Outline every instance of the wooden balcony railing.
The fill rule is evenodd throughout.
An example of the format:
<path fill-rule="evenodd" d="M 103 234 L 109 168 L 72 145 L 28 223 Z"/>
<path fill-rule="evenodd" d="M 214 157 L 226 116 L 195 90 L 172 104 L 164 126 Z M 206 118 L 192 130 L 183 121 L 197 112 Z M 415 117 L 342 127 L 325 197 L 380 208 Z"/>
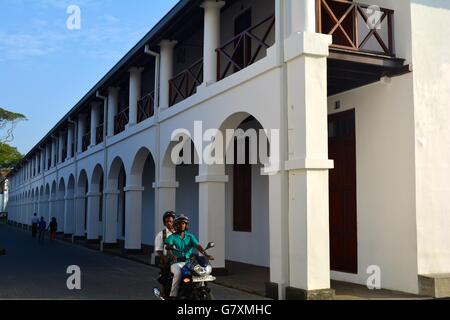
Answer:
<path fill-rule="evenodd" d="M 191 96 L 196 93 L 198 87 L 203 81 L 203 59 L 200 59 L 193 64 L 188 68 L 177 75 L 169 81 L 170 90 L 169 97 L 170 107 L 181 101 Z"/>
<path fill-rule="evenodd" d="M 218 58 L 217 77 L 218 81 L 223 79 L 230 75 L 243 69 L 254 63 L 260 56 L 261 49 L 265 51 L 274 43 L 269 43 L 268 40 L 269 36 L 274 29 L 275 23 L 275 16 L 273 15 L 255 25 L 245 30 L 244 31 L 228 41 L 216 50 Z M 259 37 L 255 35 L 257 32 L 263 35 Z"/>
<path fill-rule="evenodd" d="M 138 107 L 137 122 L 139 123 L 147 119 L 152 117 L 154 114 L 154 110 L 155 100 L 154 102 L 155 97 L 155 93 L 153 90 L 152 92 L 146 95 L 140 100 L 138 102 Z"/>
<path fill-rule="evenodd" d="M 128 124 L 129 120 L 129 108 L 126 108 L 115 116 L 115 122 L 114 120 L 115 130 L 114 129 L 115 134 L 117 134 L 122 132 L 125 130 L 125 126 Z"/>
<path fill-rule="evenodd" d="M 394 56 L 394 44 L 393 23 L 394 11 L 389 9 L 375 7 L 346 0 L 317 0 L 317 28 L 319 33 L 329 34 L 333 36 L 333 43 L 331 47 L 356 51 L 390 56 Z"/>
<path fill-rule="evenodd" d="M 90 144 L 90 132 L 86 133 L 85 133 L 82 138 L 82 152 L 86 151 L 88 148 Z"/>
<path fill-rule="evenodd" d="M 100 125 L 96 127 L 96 143 L 97 145 L 103 142 L 103 138 L 104 126 L 105 125 L 101 124 Z"/>

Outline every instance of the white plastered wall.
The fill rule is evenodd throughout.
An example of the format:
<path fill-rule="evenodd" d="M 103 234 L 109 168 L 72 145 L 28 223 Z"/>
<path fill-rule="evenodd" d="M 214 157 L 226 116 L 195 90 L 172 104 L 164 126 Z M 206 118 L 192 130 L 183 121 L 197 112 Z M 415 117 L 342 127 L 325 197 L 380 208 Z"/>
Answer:
<path fill-rule="evenodd" d="M 450 64 L 450 45 L 448 41 L 448 21 L 450 21 L 450 2 L 445 0 L 412 0 L 411 6 L 413 34 L 413 48 L 415 119 L 416 201 L 417 211 L 418 259 L 418 274 L 429 274 L 450 273 L 450 204 L 448 200 L 450 193 Z"/>

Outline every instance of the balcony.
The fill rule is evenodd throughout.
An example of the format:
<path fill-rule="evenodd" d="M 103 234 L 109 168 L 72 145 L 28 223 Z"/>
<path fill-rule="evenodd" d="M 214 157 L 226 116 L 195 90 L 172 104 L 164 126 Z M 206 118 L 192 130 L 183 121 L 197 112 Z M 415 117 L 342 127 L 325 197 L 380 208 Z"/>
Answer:
<path fill-rule="evenodd" d="M 200 59 L 183 71 L 181 72 L 170 80 L 169 81 L 169 106 L 172 106 L 185 99 L 193 95 L 197 92 L 197 87 L 202 84 L 203 80 L 203 59 Z"/>
<path fill-rule="evenodd" d="M 140 100 L 138 102 L 138 107 L 137 122 L 139 123 L 149 118 L 153 117 L 154 113 L 155 99 L 155 93 L 153 90 L 152 92 L 146 95 Z"/>
<path fill-rule="evenodd" d="M 103 138 L 104 126 L 105 125 L 101 124 L 100 125 L 96 127 L 96 145 L 97 145 L 103 142 Z"/>
<path fill-rule="evenodd" d="M 82 138 L 82 152 L 88 151 L 87 150 L 90 144 L 90 134 L 89 132 L 85 134 L 84 134 Z"/>
<path fill-rule="evenodd" d="M 115 117 L 114 124 L 114 134 L 116 135 L 124 131 L 126 126 L 129 122 L 129 109 L 127 106 L 127 108 L 118 113 Z"/>
<path fill-rule="evenodd" d="M 346 0 L 317 0 L 317 32 L 331 35 L 333 40 L 328 60 L 328 94 L 333 95 L 379 81 L 382 76 L 395 76 L 409 72 L 410 66 L 404 65 L 405 60 L 396 57 L 394 43 L 394 11 L 389 9 L 377 7 Z"/>
<path fill-rule="evenodd" d="M 321 33 L 332 35 L 333 39 L 332 48 L 342 49 L 354 51 L 388 56 L 392 57 L 395 56 L 394 49 L 393 21 L 394 17 L 394 11 L 386 8 L 372 7 L 367 5 L 345 0 L 319 0 L 318 9 L 318 32 Z"/>
<path fill-rule="evenodd" d="M 217 80 L 219 81 L 251 65 L 260 59 L 266 56 L 267 50 L 270 47 L 274 44 L 275 16 L 273 15 L 265 19 L 240 33 L 228 41 L 216 50 L 218 59 L 217 76 Z"/>

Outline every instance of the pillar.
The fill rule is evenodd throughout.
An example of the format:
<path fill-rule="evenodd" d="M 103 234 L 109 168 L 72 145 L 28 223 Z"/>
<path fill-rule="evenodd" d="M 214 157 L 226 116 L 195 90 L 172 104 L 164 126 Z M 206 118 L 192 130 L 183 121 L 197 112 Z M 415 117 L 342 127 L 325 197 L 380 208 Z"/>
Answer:
<path fill-rule="evenodd" d="M 117 243 L 117 217 L 118 205 L 119 190 L 107 190 L 103 192 L 106 199 L 104 214 L 104 232 L 103 245 L 112 245 Z"/>
<path fill-rule="evenodd" d="M 77 152 L 80 153 L 82 152 L 83 140 L 83 136 L 86 130 L 86 119 L 85 115 L 80 114 L 78 117 L 78 123 L 77 142 Z"/>
<path fill-rule="evenodd" d="M 73 235 L 75 230 L 74 226 L 75 222 L 74 213 L 74 197 L 72 196 L 66 195 L 64 199 L 64 208 L 65 206 L 64 215 L 64 234 L 69 235 Z"/>
<path fill-rule="evenodd" d="M 51 165 L 49 166 L 53 168 L 56 164 L 55 162 L 56 158 L 56 138 L 52 138 L 51 145 Z"/>
<path fill-rule="evenodd" d="M 129 106 L 129 121 L 128 126 L 131 126 L 137 123 L 138 102 L 141 98 L 141 73 L 145 69 L 141 68 L 134 67 L 129 70 L 130 75 Z"/>
<path fill-rule="evenodd" d="M 87 215 L 87 241 L 99 240 L 99 219 L 100 205 L 101 205 L 100 201 L 101 193 L 95 192 L 89 192 L 87 195 L 87 206 L 88 210 Z"/>
<path fill-rule="evenodd" d="M 315 14 L 310 8 L 315 1 L 303 0 L 298 2 L 290 0 L 291 8 L 297 8 L 286 12 L 290 18 L 290 33 L 284 44 L 287 84 L 288 151 L 289 159 L 285 164 L 289 179 L 289 284 L 285 295 L 289 299 L 301 299 L 332 298 L 334 293 L 330 288 L 329 215 L 328 175 L 329 169 L 333 167 L 333 162 L 328 159 L 327 94 L 327 64 L 328 48 L 331 43 L 331 36 L 314 33 L 315 21 Z"/>
<path fill-rule="evenodd" d="M 60 132 L 58 139 L 59 139 L 58 148 L 58 162 L 61 163 L 64 161 L 63 156 L 64 137 L 65 132 Z"/>
<path fill-rule="evenodd" d="M 225 5 L 225 1 L 219 1 L 207 0 L 202 3 L 201 7 L 204 8 L 204 49 L 203 47 L 204 84 L 207 85 L 217 81 L 217 54 L 215 50 L 220 47 L 221 18 L 220 15 L 221 8 Z"/>
<path fill-rule="evenodd" d="M 115 126 L 114 127 L 115 119 L 116 114 L 117 116 L 119 105 L 119 92 L 120 88 L 118 87 L 111 87 L 109 88 L 108 89 L 108 117 L 107 122 L 107 136 L 110 137 L 114 136 L 114 132 Z"/>
<path fill-rule="evenodd" d="M 100 113 L 100 109 L 103 105 L 103 103 L 101 102 L 96 101 L 96 102 L 91 103 L 91 113 L 90 134 L 90 148 L 94 147 L 96 144 L 96 135 L 97 127 L 99 124 Z"/>
<path fill-rule="evenodd" d="M 160 49 L 160 109 L 167 109 L 169 106 L 169 91 L 170 93 L 169 85 L 169 81 L 173 75 L 173 54 L 174 48 L 177 43 L 177 41 L 164 40 L 159 43 Z"/>
<path fill-rule="evenodd" d="M 142 231 L 141 227 L 142 219 L 142 193 L 144 188 L 140 186 L 128 186 L 124 188 L 126 200 L 125 201 L 125 250 L 130 250 L 132 251 L 137 250 L 141 250 L 141 242 L 142 244 L 141 235 Z"/>
<path fill-rule="evenodd" d="M 179 183 L 174 181 L 161 181 L 153 184 L 153 188 L 155 189 L 155 224 L 154 222 L 155 230 L 154 234 L 158 234 L 164 227 L 162 218 L 165 212 L 170 211 L 175 211 L 176 207 L 176 191 L 179 186 Z"/>
<path fill-rule="evenodd" d="M 196 177 L 196 181 L 199 185 L 199 242 L 205 247 L 210 242 L 214 242 L 216 246 L 211 252 L 215 259 L 212 263 L 215 269 L 225 269 L 225 198 L 225 185 L 228 181 L 228 176 L 224 175 L 216 175 L 208 174 L 206 175 L 200 175 Z"/>
<path fill-rule="evenodd" d="M 75 127 L 73 125 L 69 125 L 67 135 L 67 159 L 71 159 L 74 155 L 73 154 L 72 144 L 74 143 L 74 131 Z"/>
<path fill-rule="evenodd" d="M 75 230 L 74 237 L 77 238 L 83 238 L 85 235 L 85 203 L 86 197 L 85 195 L 77 194 L 75 197 Z"/>

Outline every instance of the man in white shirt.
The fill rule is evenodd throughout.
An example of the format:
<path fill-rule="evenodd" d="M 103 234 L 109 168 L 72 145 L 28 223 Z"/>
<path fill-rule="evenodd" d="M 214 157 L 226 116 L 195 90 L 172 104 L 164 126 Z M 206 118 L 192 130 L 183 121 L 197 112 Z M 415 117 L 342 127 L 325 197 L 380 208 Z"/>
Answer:
<path fill-rule="evenodd" d="M 157 259 L 158 262 L 156 264 L 161 267 L 162 271 L 161 270 L 159 281 L 163 286 L 163 290 L 162 294 L 165 295 L 165 288 L 168 284 L 166 283 L 168 278 L 170 277 L 170 262 L 167 256 L 167 252 L 165 248 L 165 243 L 167 238 L 174 233 L 174 221 L 176 214 L 172 211 L 167 211 L 163 216 L 163 222 L 165 229 L 158 233 L 155 239 L 155 252 L 157 253 L 159 260 Z"/>

